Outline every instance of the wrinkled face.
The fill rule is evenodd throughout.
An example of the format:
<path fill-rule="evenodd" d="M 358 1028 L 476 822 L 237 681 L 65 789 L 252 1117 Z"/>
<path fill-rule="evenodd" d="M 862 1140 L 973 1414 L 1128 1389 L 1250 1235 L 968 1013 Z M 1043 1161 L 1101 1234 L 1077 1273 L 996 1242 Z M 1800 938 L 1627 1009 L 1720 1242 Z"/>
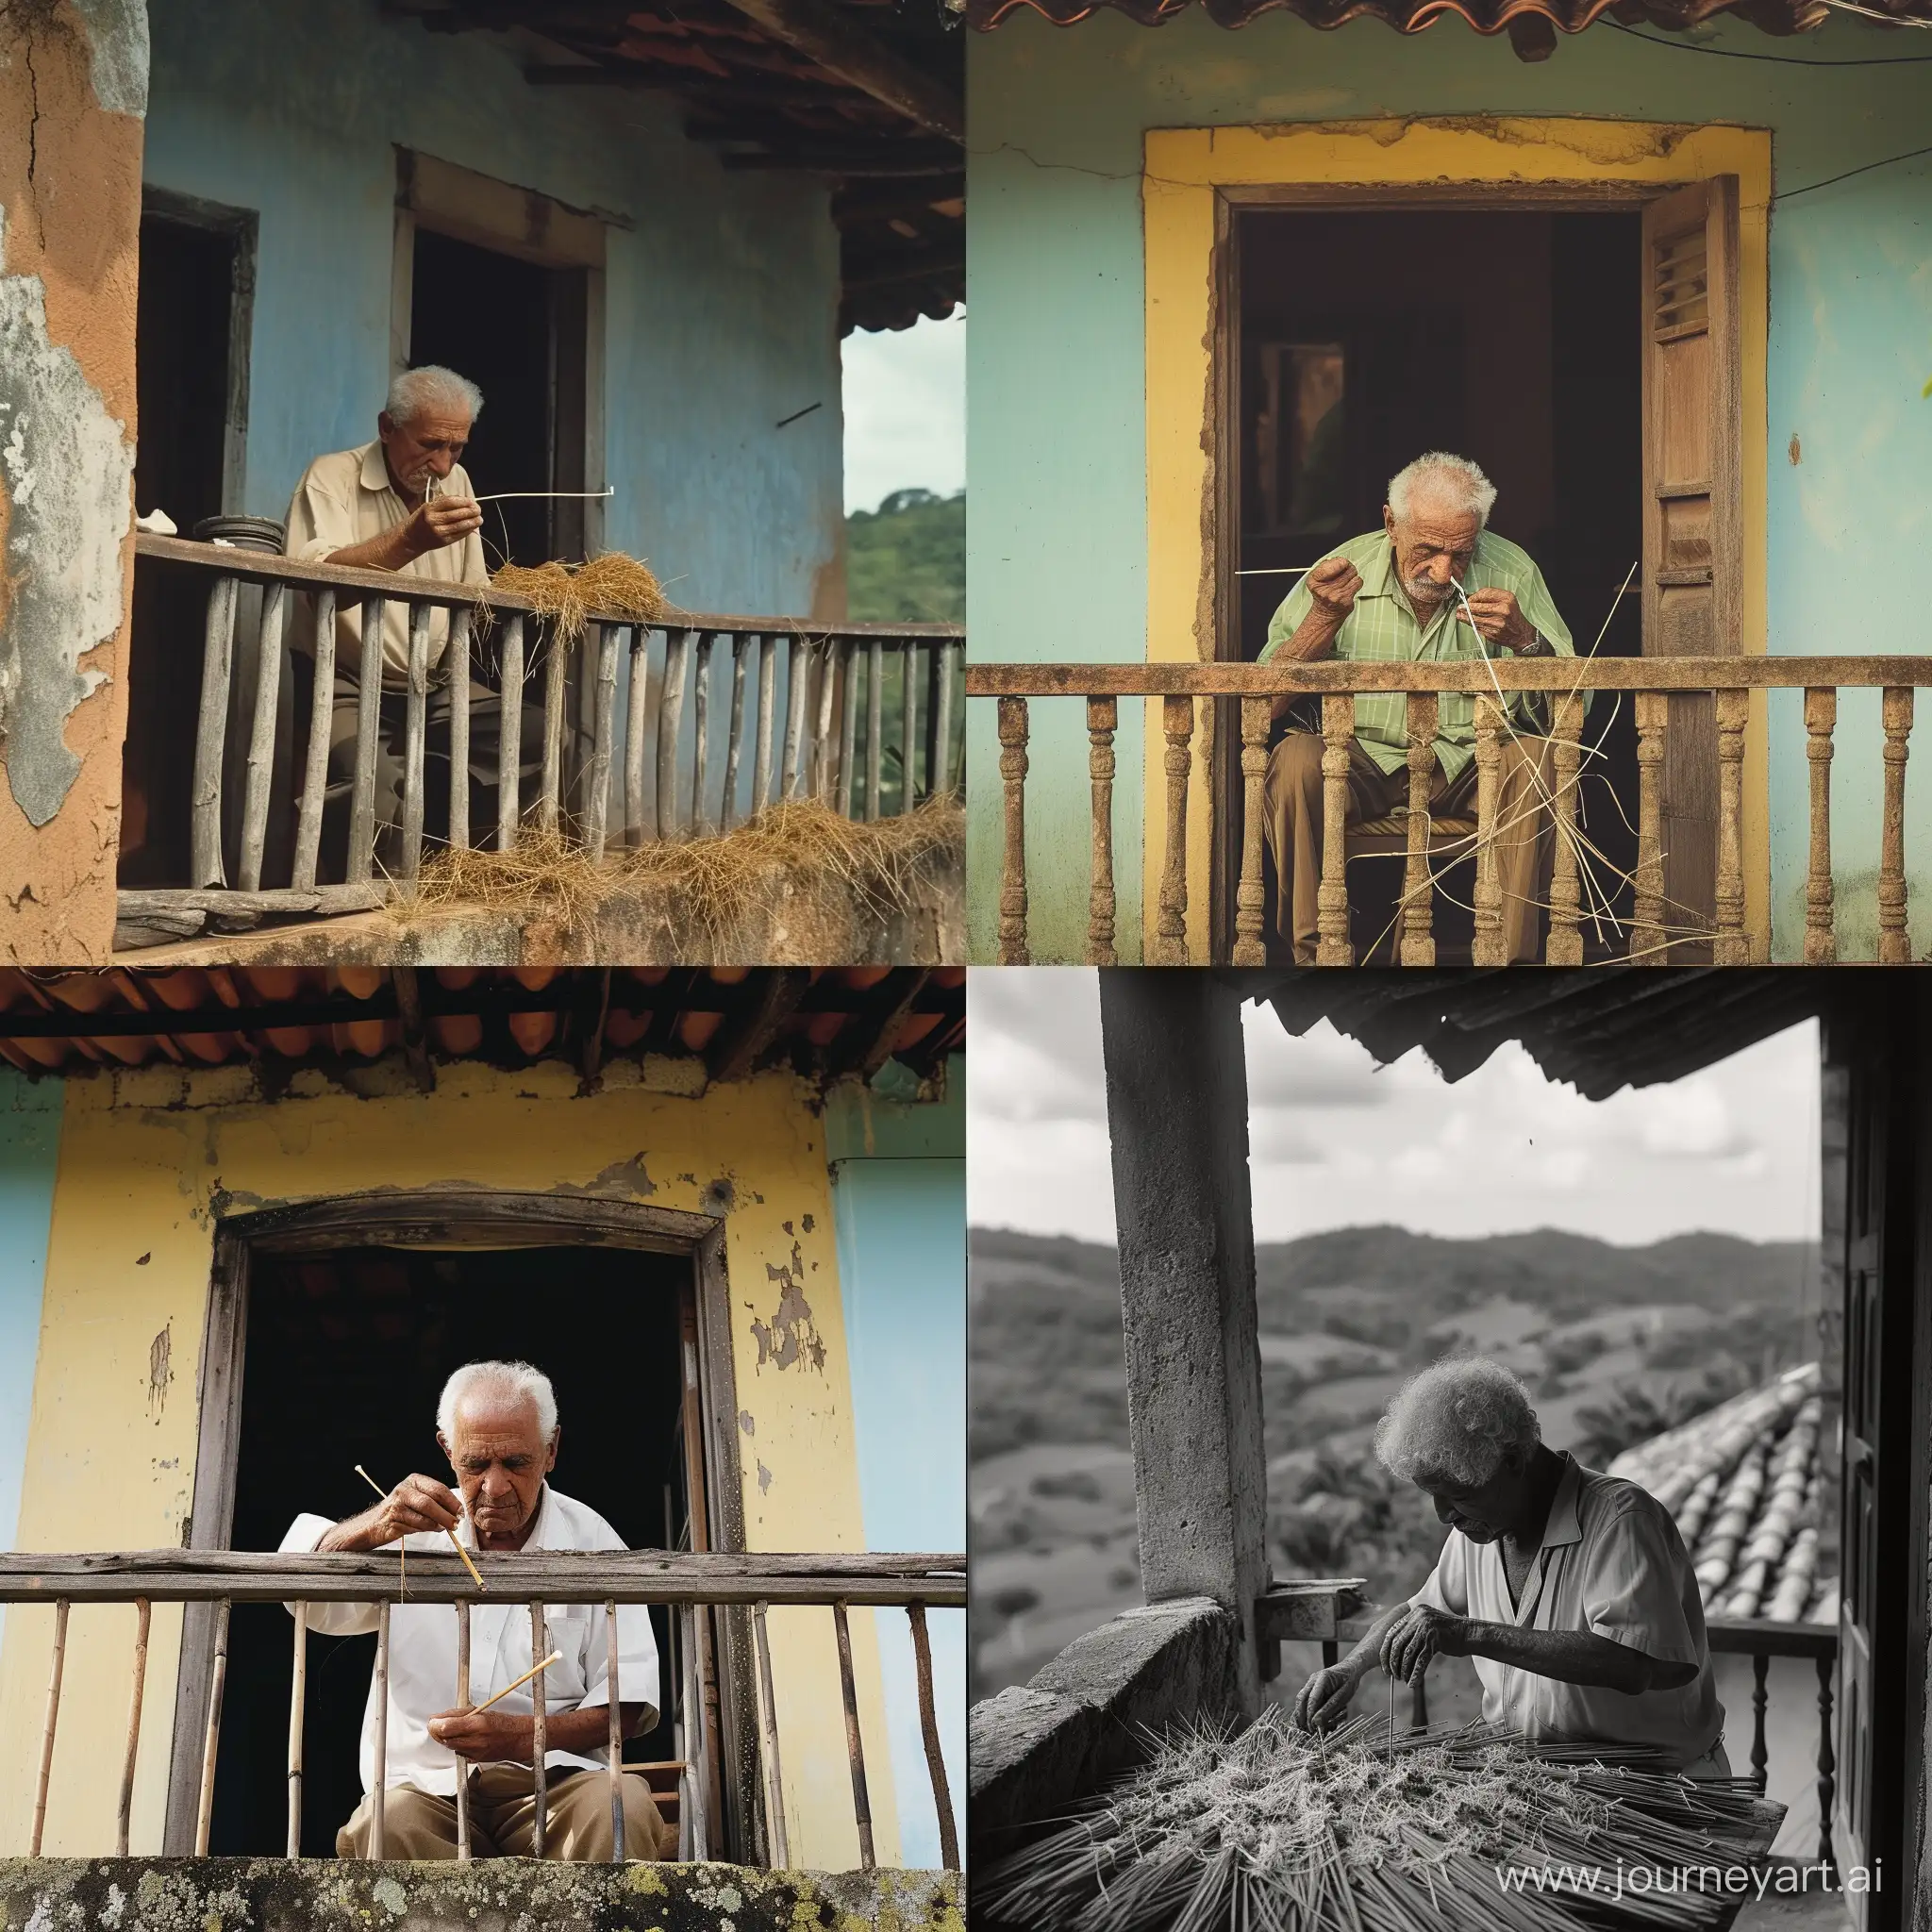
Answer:
<path fill-rule="evenodd" d="M 1385 526 L 1391 535 L 1399 576 L 1410 599 L 1420 610 L 1432 611 L 1453 594 L 1453 580 L 1466 581 L 1482 526 L 1474 511 L 1453 509 L 1440 500 L 1419 493 L 1411 496 L 1407 514 L 1398 521 L 1391 508 L 1385 505 Z"/>
<path fill-rule="evenodd" d="M 1439 1520 L 1447 1526 L 1458 1530 L 1474 1543 L 1488 1544 L 1508 1530 L 1522 1513 L 1524 1478 L 1520 1457 L 1509 1456 L 1487 1483 L 1473 1489 L 1419 1477 L 1418 1484 L 1429 1496 Z"/>
<path fill-rule="evenodd" d="M 486 1549 L 519 1549 L 533 1526 L 545 1476 L 554 1468 L 560 1430 L 546 1440 L 541 1432 L 535 1402 L 485 1387 L 470 1391 L 457 1408 L 454 1441 L 438 1436 L 455 1473 L 466 1510 L 475 1527 L 479 1545 Z"/>
<path fill-rule="evenodd" d="M 378 415 L 378 429 L 389 469 L 402 494 L 412 502 L 421 498 L 426 479 L 432 475 L 440 479 L 447 477 L 463 454 L 472 427 L 469 414 L 425 406 L 407 424 L 399 424 L 385 410 Z"/>

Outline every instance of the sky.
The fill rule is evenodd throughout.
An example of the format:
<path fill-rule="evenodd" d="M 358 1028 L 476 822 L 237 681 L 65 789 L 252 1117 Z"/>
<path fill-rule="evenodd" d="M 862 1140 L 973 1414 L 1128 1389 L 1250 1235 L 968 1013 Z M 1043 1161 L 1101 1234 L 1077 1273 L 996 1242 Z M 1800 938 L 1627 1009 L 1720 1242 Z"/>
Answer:
<path fill-rule="evenodd" d="M 944 323 L 922 319 L 906 331 L 853 331 L 842 341 L 845 509 L 876 509 L 881 499 L 896 490 L 918 487 L 949 496 L 965 486 L 965 313 L 962 308 Z"/>
<path fill-rule="evenodd" d="M 1322 1024 L 1299 1040 L 1290 1037 L 1268 1007 L 1244 1007 L 1256 1239 L 1272 1241 L 1337 1227 L 1388 1223 L 1452 1238 L 1553 1226 L 1627 1245 L 1702 1229 L 1762 1240 L 1816 1239 L 1819 1220 L 1818 1035 L 1808 1022 L 1689 1078 L 1593 1102 L 1547 1078 L 1513 1041 L 1462 1081 L 1445 1084 L 1419 1051 L 1379 1071 L 1365 1049 Z M 969 1091 L 969 1206 L 972 1224 L 1111 1242 L 1114 1237 L 1095 972 L 1090 969 L 976 969 L 969 984 L 974 1058 Z"/>

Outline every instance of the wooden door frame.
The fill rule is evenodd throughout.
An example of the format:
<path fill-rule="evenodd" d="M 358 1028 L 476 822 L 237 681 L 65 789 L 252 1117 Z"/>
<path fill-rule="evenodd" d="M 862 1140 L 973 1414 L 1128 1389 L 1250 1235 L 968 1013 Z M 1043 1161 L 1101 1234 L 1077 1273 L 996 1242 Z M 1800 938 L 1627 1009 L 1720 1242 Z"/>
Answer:
<path fill-rule="evenodd" d="M 1726 125 L 1504 115 L 1481 123 L 1453 118 L 1155 129 L 1145 135 L 1142 179 L 1148 661 L 1210 661 L 1229 649 L 1238 464 L 1233 431 L 1233 214 L 1271 205 L 1339 211 L 1407 208 L 1570 210 L 1635 209 L 1668 190 L 1729 173 L 1740 176 L 1744 221 L 1739 279 L 1745 409 L 1740 515 L 1743 534 L 1742 644 L 1746 655 L 1765 650 L 1769 131 Z M 1197 733 L 1200 781 L 1190 791 L 1187 876 L 1210 881 L 1206 903 L 1188 908 L 1189 958 L 1218 962 L 1230 951 L 1233 874 L 1229 854 L 1217 854 L 1231 809 L 1220 801 L 1239 763 L 1212 723 Z M 1768 742 L 1762 703 L 1755 703 L 1746 741 L 1746 924 L 1757 948 L 1769 948 Z M 1143 708 L 1142 957 L 1151 952 L 1167 831 L 1160 707 Z"/>
<path fill-rule="evenodd" d="M 225 1548 L 233 1527 L 251 1264 L 254 1254 L 322 1253 L 361 1246 L 500 1248 L 530 1244 L 607 1246 L 688 1258 L 696 1314 L 707 1528 L 710 1548 L 741 1553 L 745 1536 L 724 1219 L 640 1204 L 534 1192 L 441 1188 L 356 1192 L 219 1217 L 197 1391 L 198 1431 L 193 1496 L 184 1548 Z M 192 1855 L 213 1648 L 214 1606 L 185 1606 L 163 1846 L 170 1856 Z M 726 1617 L 720 1691 L 725 1841 L 712 1856 L 746 1855 L 763 1835 L 749 1664 Z"/>

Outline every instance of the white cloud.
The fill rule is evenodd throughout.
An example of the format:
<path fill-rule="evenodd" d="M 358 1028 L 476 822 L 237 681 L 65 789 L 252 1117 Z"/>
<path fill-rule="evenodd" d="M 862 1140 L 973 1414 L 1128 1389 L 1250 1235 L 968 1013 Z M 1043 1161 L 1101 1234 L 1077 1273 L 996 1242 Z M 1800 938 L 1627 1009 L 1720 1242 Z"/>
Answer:
<path fill-rule="evenodd" d="M 965 486 L 965 315 L 962 308 L 944 323 L 922 319 L 905 331 L 855 331 L 842 341 L 845 509 L 873 509 L 893 491 L 917 487 L 948 496 Z"/>

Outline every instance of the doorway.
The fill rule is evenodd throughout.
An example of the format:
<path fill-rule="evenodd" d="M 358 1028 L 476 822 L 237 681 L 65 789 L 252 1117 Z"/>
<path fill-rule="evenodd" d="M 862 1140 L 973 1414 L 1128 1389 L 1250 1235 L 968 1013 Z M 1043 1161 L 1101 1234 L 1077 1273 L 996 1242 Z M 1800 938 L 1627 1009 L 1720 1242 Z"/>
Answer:
<path fill-rule="evenodd" d="M 1341 541 L 1380 527 L 1388 478 L 1423 451 L 1446 448 L 1476 460 L 1499 489 L 1492 526 L 1536 559 L 1581 655 L 1640 656 L 1643 493 L 1642 215 L 1635 209 L 1265 207 L 1234 210 L 1235 341 L 1230 349 L 1238 536 L 1224 567 L 1230 572 L 1228 656 L 1253 660 L 1266 642 L 1269 620 L 1308 566 Z M 1636 857 L 1636 737 L 1631 704 L 1599 697 L 1586 717 L 1579 817 L 1602 920 L 1585 922 L 1587 958 L 1617 955 L 1632 908 Z M 1391 958 L 1403 858 L 1358 858 L 1348 872 L 1357 958 Z M 1440 879 L 1434 911 L 1441 958 L 1467 958 L 1473 932 L 1474 860 L 1450 868 Z M 1219 945 L 1232 951 L 1232 891 L 1240 855 L 1225 830 L 1217 840 Z M 1222 771 L 1238 778 L 1238 719 L 1217 720 Z M 1319 700 L 1307 700 L 1292 722 L 1319 730 Z M 1221 806 L 1224 828 L 1240 824 L 1231 790 Z"/>

